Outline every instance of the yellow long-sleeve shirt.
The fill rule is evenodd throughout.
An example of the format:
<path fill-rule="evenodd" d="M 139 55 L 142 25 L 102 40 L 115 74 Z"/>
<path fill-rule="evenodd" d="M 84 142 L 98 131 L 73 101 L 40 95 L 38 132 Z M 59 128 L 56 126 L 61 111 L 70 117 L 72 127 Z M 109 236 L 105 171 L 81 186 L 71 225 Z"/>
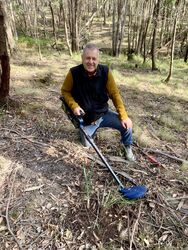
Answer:
<path fill-rule="evenodd" d="M 109 97 L 112 101 L 119 115 L 120 119 L 120 120 L 124 120 L 128 118 L 128 114 L 127 113 L 121 97 L 119 91 L 117 87 L 113 76 L 111 71 L 109 69 L 108 74 L 108 78 L 107 82 L 106 87 Z M 79 105 L 74 99 L 72 96 L 71 92 L 73 87 L 73 79 L 71 71 L 69 71 L 65 79 L 61 89 L 61 92 L 70 108 L 73 110 L 78 107 L 79 107 Z"/>

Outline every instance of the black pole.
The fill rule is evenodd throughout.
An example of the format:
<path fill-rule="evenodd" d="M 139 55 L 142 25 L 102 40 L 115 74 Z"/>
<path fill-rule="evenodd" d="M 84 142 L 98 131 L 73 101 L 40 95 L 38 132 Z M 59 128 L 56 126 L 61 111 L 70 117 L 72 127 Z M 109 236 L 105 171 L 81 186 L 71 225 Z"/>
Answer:
<path fill-rule="evenodd" d="M 124 188 L 124 186 L 119 179 L 109 164 L 105 158 L 99 150 L 95 143 L 91 140 L 91 138 L 84 130 L 82 125 L 80 125 L 80 128 L 83 133 L 88 141 L 92 146 L 95 150 L 98 155 L 102 161 L 108 169 L 118 184 L 121 188 Z M 132 180 L 127 177 L 126 178 L 126 179 L 135 185 L 135 184 Z"/>

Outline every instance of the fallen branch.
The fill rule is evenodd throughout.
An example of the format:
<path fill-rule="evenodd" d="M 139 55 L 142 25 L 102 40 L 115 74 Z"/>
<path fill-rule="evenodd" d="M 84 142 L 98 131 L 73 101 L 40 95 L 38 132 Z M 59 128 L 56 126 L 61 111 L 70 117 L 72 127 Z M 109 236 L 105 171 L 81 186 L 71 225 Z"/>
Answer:
<path fill-rule="evenodd" d="M 38 185 L 40 186 L 35 186 L 26 188 L 24 191 L 27 192 L 33 191 L 41 189 L 44 185 Z"/>
<path fill-rule="evenodd" d="M 132 177 L 131 177 L 125 172 L 117 168 L 113 167 L 113 169 L 115 173 L 120 175 L 125 178 L 131 180 L 133 182 L 135 182 Z M 95 162 L 101 166 L 106 168 L 104 169 L 107 170 L 107 169 L 104 163 L 95 157 L 91 155 L 87 155 L 87 158 Z M 115 159 L 115 162 L 129 163 L 127 160 L 123 159 L 122 158 L 117 156 L 118 157 L 112 156 L 113 157 L 109 156 L 108 155 L 108 159 L 111 161 L 114 161 Z M 143 173 L 141 174 L 148 175 L 145 171 L 141 170 L 139 170 L 131 168 L 131 171 L 136 172 Z M 128 168 L 128 165 L 125 167 Z"/>
<path fill-rule="evenodd" d="M 165 153 L 159 150 L 157 150 L 145 148 L 145 151 L 154 153 L 163 155 L 174 160 L 181 162 L 181 163 L 186 162 L 188 162 L 186 160 L 175 156 L 173 156 L 167 153 Z"/>
<path fill-rule="evenodd" d="M 181 156 L 175 152 L 175 150 L 167 144 L 164 146 L 169 149 L 174 153 L 176 157 L 181 158 Z"/>
<path fill-rule="evenodd" d="M 20 136 L 21 139 L 24 139 L 30 142 L 38 145 L 43 146 L 49 147 L 51 145 L 48 144 L 36 141 L 29 138 L 28 137 L 21 134 L 17 131 L 15 130 L 3 128 L 0 129 L 3 130 L 13 133 L 14 133 Z"/>
<path fill-rule="evenodd" d="M 159 141 L 160 141 L 160 138 L 156 136 L 155 131 L 152 125 L 150 124 L 148 124 L 148 126 L 152 131 L 149 130 L 149 131 L 154 138 Z M 174 149 L 167 144 L 166 143 L 165 147 L 171 150 L 176 156 L 176 157 L 181 158 L 180 155 L 177 154 Z"/>

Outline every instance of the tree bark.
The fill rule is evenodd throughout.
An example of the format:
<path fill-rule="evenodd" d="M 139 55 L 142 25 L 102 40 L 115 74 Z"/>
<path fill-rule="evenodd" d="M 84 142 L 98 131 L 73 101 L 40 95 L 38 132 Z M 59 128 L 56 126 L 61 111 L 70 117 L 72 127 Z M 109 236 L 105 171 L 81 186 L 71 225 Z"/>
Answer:
<path fill-rule="evenodd" d="M 158 69 L 156 65 L 156 37 L 157 33 L 158 19 L 159 15 L 160 5 L 161 0 L 158 0 L 154 8 L 153 19 L 154 26 L 152 40 L 151 54 L 152 60 L 152 70 L 156 70 Z"/>
<path fill-rule="evenodd" d="M 56 26 L 55 21 L 54 12 L 51 1 L 49 1 L 49 5 L 52 18 L 52 25 L 54 40 L 54 47 L 57 48 L 57 41 Z"/>
<path fill-rule="evenodd" d="M 9 95 L 9 90 L 10 74 L 10 67 L 9 56 L 7 55 L 2 55 L 0 56 L 1 66 L 1 71 L 0 88 L 0 104 L 3 104 L 7 102 Z"/>
<path fill-rule="evenodd" d="M 117 2 L 114 0 L 113 18 L 112 41 L 112 55 L 115 56 L 119 56 L 121 48 L 121 45 L 124 34 L 125 13 L 126 8 L 127 0 L 118 0 Z M 116 15 L 117 17 L 117 22 L 116 19 Z"/>
<path fill-rule="evenodd" d="M 68 31 L 67 26 L 67 19 L 65 11 L 65 8 L 62 1 L 61 4 L 61 5 L 63 17 L 64 22 L 65 36 L 66 42 L 69 52 L 70 56 L 72 56 L 72 51 L 69 39 Z"/>
<path fill-rule="evenodd" d="M 41 47 L 39 39 L 39 35 L 38 22 L 38 0 L 35 0 L 34 3 L 35 3 L 34 8 L 34 34 L 38 48 L 38 51 L 40 60 L 42 60 L 42 56 Z"/>
<path fill-rule="evenodd" d="M 184 59 L 184 62 L 187 63 L 188 57 L 188 45 L 187 43 L 186 47 Z"/>
<path fill-rule="evenodd" d="M 2 1 L 0 1 L 0 66 L 1 64 L 0 73 L 0 103 L 3 104 L 7 102 L 9 95 L 9 90 L 10 70 L 9 53 L 9 43 L 7 43 L 8 34 L 7 33 L 8 27 L 8 23 L 6 19 L 6 16 L 5 7 Z"/>
<path fill-rule="evenodd" d="M 165 78 L 165 82 L 169 82 L 170 79 L 172 75 L 173 66 L 174 52 L 174 51 L 176 36 L 177 23 L 178 17 L 178 7 L 180 3 L 180 0 L 177 0 L 175 5 L 176 7 L 176 11 L 174 21 L 173 28 L 172 37 L 171 52 L 170 65 L 169 69 L 169 73 L 166 79 Z"/>
<path fill-rule="evenodd" d="M 146 25 L 143 37 L 143 56 L 144 58 L 143 63 L 147 62 L 146 61 L 147 52 L 146 49 L 147 49 L 146 46 L 147 41 L 146 40 L 149 28 L 151 17 L 149 16 L 147 21 L 146 24 Z"/>
<path fill-rule="evenodd" d="M 163 10 L 162 17 L 162 24 L 160 34 L 160 47 L 164 46 L 163 45 L 164 35 L 164 30 L 166 25 L 167 13 L 167 7 L 165 6 Z"/>

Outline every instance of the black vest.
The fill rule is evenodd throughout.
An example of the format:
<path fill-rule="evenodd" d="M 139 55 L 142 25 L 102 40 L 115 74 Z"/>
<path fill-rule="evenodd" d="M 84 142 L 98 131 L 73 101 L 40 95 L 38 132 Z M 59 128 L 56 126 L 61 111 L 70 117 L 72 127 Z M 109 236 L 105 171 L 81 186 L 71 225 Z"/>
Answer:
<path fill-rule="evenodd" d="M 85 112 L 86 114 L 84 118 L 86 124 L 89 124 L 102 116 L 107 112 L 108 108 L 108 103 L 109 97 L 107 91 L 106 86 L 108 79 L 108 72 L 109 70 L 107 66 L 99 64 L 97 68 L 97 71 L 95 75 L 91 77 L 89 77 L 82 64 L 75 67 L 71 68 L 71 71 L 73 79 L 73 86 L 72 91 L 71 93 L 74 99 L 80 106 Z"/>

